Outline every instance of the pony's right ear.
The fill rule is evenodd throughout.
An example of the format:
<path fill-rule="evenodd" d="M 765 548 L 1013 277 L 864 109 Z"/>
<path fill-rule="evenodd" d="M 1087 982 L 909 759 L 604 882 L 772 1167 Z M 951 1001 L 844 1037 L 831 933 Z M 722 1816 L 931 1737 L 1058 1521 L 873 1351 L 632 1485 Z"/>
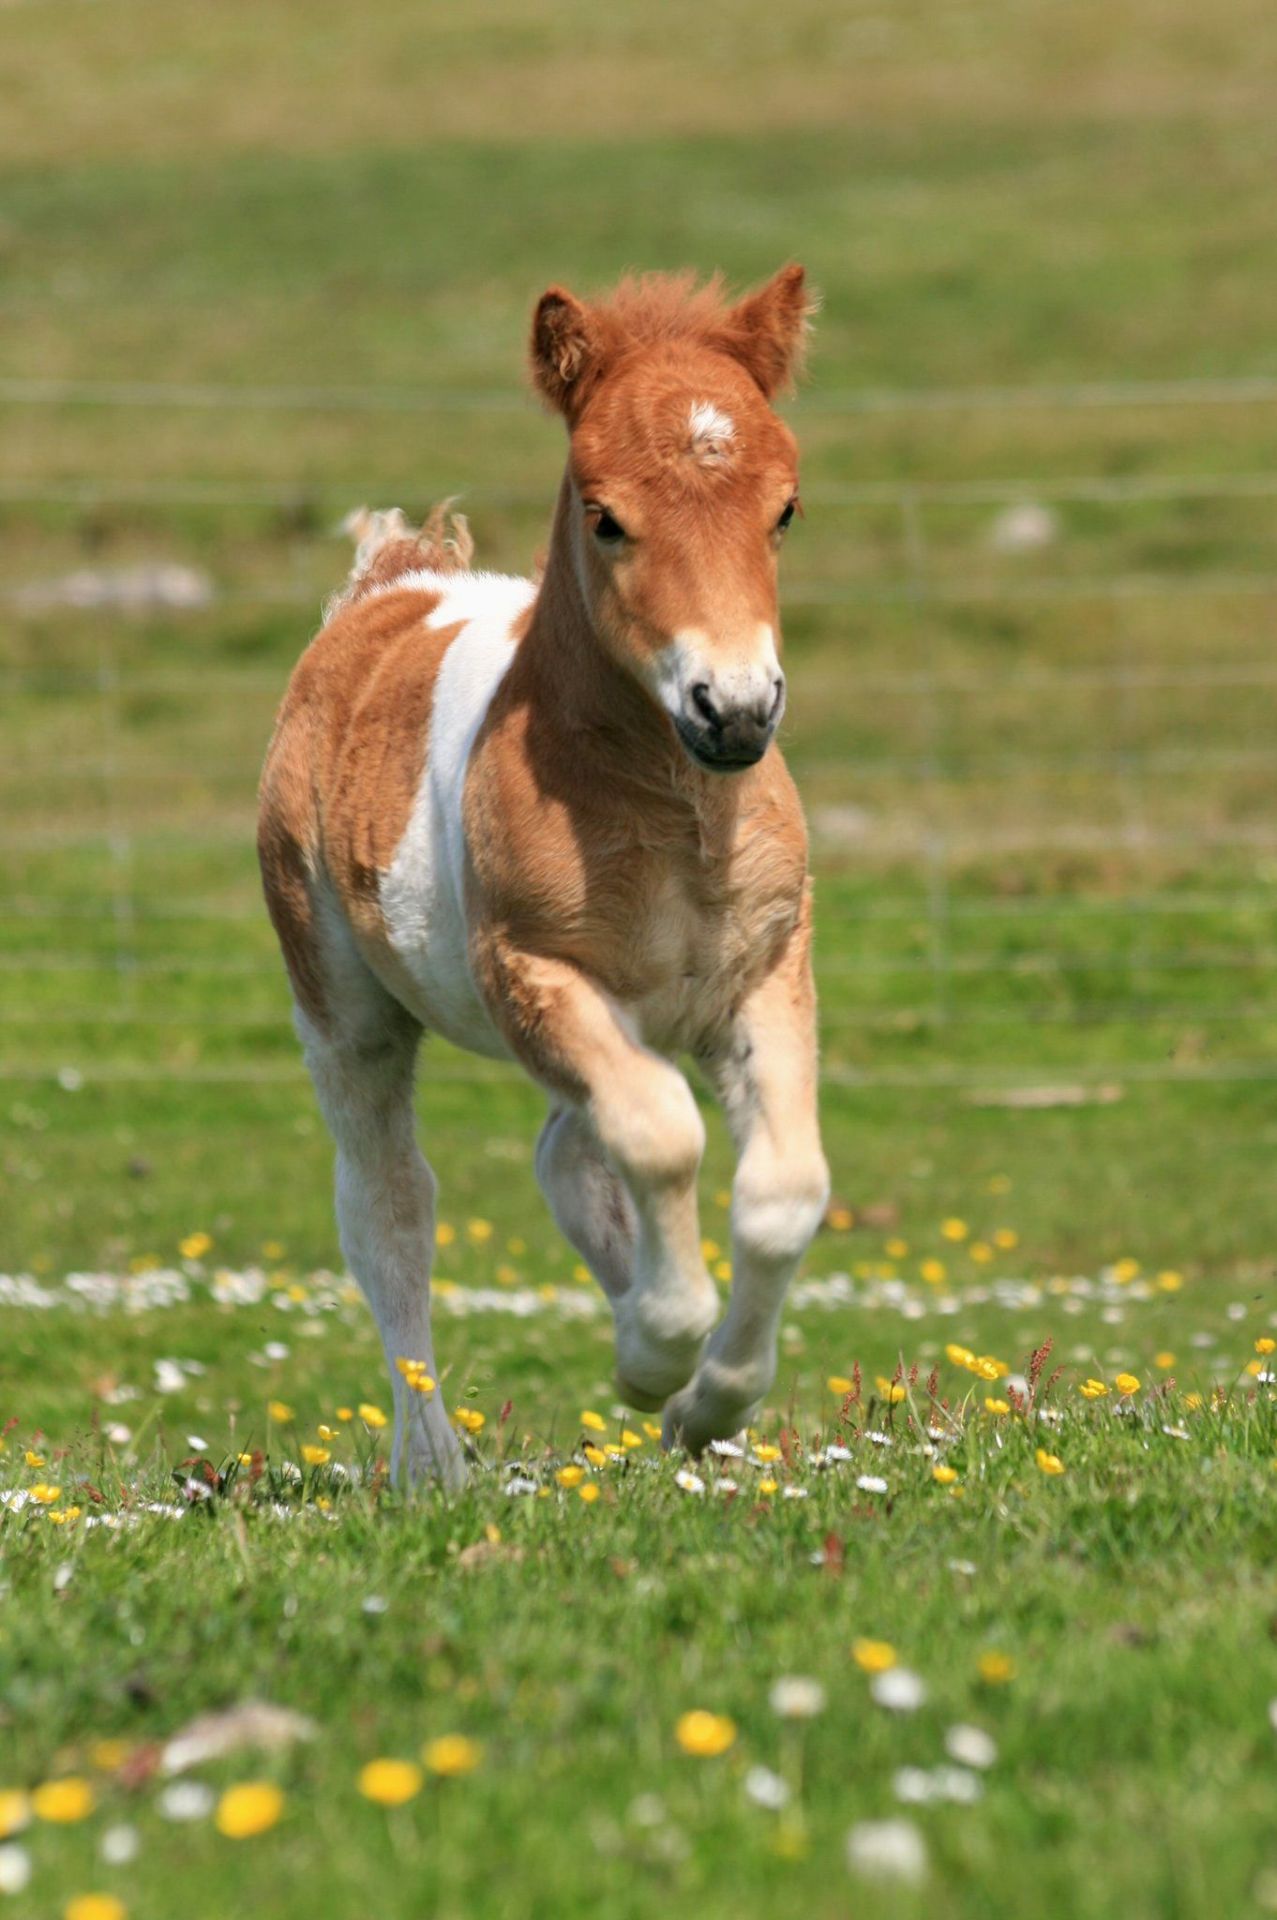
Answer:
<path fill-rule="evenodd" d="M 546 291 L 539 300 L 533 316 L 530 346 L 531 372 L 537 389 L 552 407 L 571 419 L 578 412 L 597 366 L 599 344 L 588 308 L 566 289 L 556 286 Z"/>

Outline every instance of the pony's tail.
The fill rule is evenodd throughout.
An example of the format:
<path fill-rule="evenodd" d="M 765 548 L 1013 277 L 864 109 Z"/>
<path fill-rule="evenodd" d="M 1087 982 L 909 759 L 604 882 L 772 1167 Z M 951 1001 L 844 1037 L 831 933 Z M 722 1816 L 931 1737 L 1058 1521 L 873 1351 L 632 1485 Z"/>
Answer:
<path fill-rule="evenodd" d="M 474 543 L 465 515 L 452 511 L 452 499 L 438 503 L 427 516 L 420 529 L 414 532 L 399 507 L 373 511 L 365 507 L 356 508 L 345 517 L 339 530 L 353 538 L 357 549 L 346 583 L 324 608 L 325 621 L 376 587 L 392 582 L 405 573 L 420 570 L 445 573 L 468 570 L 473 559 Z"/>

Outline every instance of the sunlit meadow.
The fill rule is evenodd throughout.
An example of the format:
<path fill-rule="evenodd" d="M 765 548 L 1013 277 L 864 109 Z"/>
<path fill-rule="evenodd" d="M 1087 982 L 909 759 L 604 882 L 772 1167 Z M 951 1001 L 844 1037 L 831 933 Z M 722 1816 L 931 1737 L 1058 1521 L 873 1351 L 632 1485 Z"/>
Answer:
<path fill-rule="evenodd" d="M 0 1588 L 0 1920 L 363 1920 L 925 1915 L 928 1920 L 1207 1920 L 1277 1911 L 1277 1368 L 1277 849 L 1272 810 L 1277 701 L 1277 259 L 1272 246 L 1277 18 L 1268 0 L 1096 0 L 682 9 L 480 0 L 454 12 L 233 0 L 185 14 L 155 0 L 0 4 Z M 824 292 L 809 383 L 795 405 L 805 504 L 784 560 L 790 757 L 811 821 L 831 1208 L 786 1317 L 777 1382 L 755 1429 L 695 1460 L 662 1454 L 651 1418 L 617 1403 L 607 1309 L 551 1225 L 531 1172 L 541 1101 L 518 1077 L 427 1047 L 418 1106 L 441 1188 L 435 1374 L 398 1355 L 408 1390 L 440 1397 L 472 1457 L 471 1488 L 453 1503 L 388 1485 L 390 1381 L 335 1242 L 329 1149 L 303 1076 L 253 862 L 253 787 L 278 693 L 349 553 L 334 527 L 358 500 L 416 508 L 461 490 L 482 565 L 527 568 L 544 536 L 562 442 L 518 386 L 528 307 L 549 280 L 598 287 L 628 267 L 691 265 L 755 282 L 796 257 Z M 710 1271 L 730 1286 L 727 1142 L 712 1115 L 701 1215 Z"/>

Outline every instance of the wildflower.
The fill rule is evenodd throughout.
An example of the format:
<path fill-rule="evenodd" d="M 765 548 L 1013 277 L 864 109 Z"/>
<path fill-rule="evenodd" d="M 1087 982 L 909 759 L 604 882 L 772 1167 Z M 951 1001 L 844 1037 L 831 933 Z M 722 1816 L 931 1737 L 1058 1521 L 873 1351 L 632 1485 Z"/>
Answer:
<path fill-rule="evenodd" d="M 754 1449 L 754 1456 L 756 1461 L 761 1464 L 770 1464 L 782 1458 L 782 1453 L 779 1447 L 771 1443 L 758 1443 Z"/>
<path fill-rule="evenodd" d="M 31 1794 L 31 1808 L 37 1818 L 50 1823 L 63 1824 L 73 1823 L 85 1818 L 94 1810 L 95 1798 L 92 1788 L 87 1781 L 76 1776 L 67 1776 L 38 1785 Z"/>
<path fill-rule="evenodd" d="M 750 1768 L 745 1777 L 743 1784 L 745 1795 L 753 1804 L 767 1811 L 778 1811 L 786 1805 L 790 1797 L 790 1788 L 782 1777 L 765 1766 L 755 1765 Z"/>
<path fill-rule="evenodd" d="M 16 1844 L 0 1844 L 0 1894 L 18 1894 L 25 1890 L 30 1880 L 32 1870 L 30 1856 L 24 1848 Z"/>
<path fill-rule="evenodd" d="M 94 1767 L 105 1772 L 116 1771 L 128 1758 L 131 1750 L 128 1742 L 118 1738 L 102 1738 L 91 1743 L 88 1750 L 88 1758 Z"/>
<path fill-rule="evenodd" d="M 825 1689 L 817 1680 L 801 1676 L 789 1676 L 777 1680 L 770 1689 L 769 1703 L 774 1713 L 785 1719 L 805 1719 L 814 1718 L 824 1711 L 826 1703 Z"/>
<path fill-rule="evenodd" d="M 906 1399 L 906 1389 L 902 1382 L 894 1381 L 887 1377 L 879 1375 L 875 1380 L 879 1391 L 889 1404 L 898 1404 Z"/>
<path fill-rule="evenodd" d="M 929 1258 L 920 1263 L 919 1272 L 924 1282 L 935 1285 L 943 1282 L 948 1274 L 944 1263 L 937 1259 Z"/>
<path fill-rule="evenodd" d="M 482 1748 L 478 1742 L 462 1734 L 449 1734 L 434 1739 L 426 1743 L 422 1750 L 422 1759 L 428 1771 L 442 1777 L 460 1777 L 475 1771 L 482 1762 Z"/>
<path fill-rule="evenodd" d="M 887 1240 L 884 1245 L 884 1250 L 887 1256 L 895 1261 L 905 1258 L 909 1251 L 909 1243 L 901 1238 L 895 1237 Z"/>
<path fill-rule="evenodd" d="M 1167 1371 L 1175 1366 L 1175 1356 L 1172 1352 L 1164 1350 L 1154 1355 L 1154 1365 L 1161 1371 Z"/>
<path fill-rule="evenodd" d="M 1004 1227 L 996 1230 L 992 1236 L 993 1243 L 999 1250 L 1006 1251 L 1014 1250 L 1019 1245 L 1019 1234 L 1013 1229 Z"/>
<path fill-rule="evenodd" d="M 985 1355 L 977 1357 L 971 1369 L 979 1377 L 987 1381 L 993 1381 L 1005 1377 L 1010 1371 L 1006 1363 L 992 1356 Z"/>
<path fill-rule="evenodd" d="M 1255 1340 L 1255 1351 L 1258 1355 L 1267 1356 L 1277 1351 L 1277 1341 L 1268 1336 L 1261 1336 Z"/>
<path fill-rule="evenodd" d="M 321 1441 L 330 1442 L 338 1437 L 337 1430 L 325 1424 L 321 1423 L 317 1426 L 317 1431 Z"/>
<path fill-rule="evenodd" d="M 977 1670 L 982 1681 L 987 1685 L 993 1686 L 1006 1684 L 1015 1678 L 1016 1667 L 1012 1658 L 1003 1652 L 995 1650 L 987 1650 L 978 1657 Z"/>
<path fill-rule="evenodd" d="M 7 1839 L 23 1830 L 29 1825 L 31 1817 L 31 1803 L 28 1795 L 20 1789 L 0 1789 L 0 1841 Z"/>
<path fill-rule="evenodd" d="M 853 1384 L 850 1378 L 838 1375 L 830 1375 L 827 1380 L 826 1385 L 830 1392 L 841 1397 L 851 1392 Z"/>
<path fill-rule="evenodd" d="M 663 1437 L 662 1427 L 658 1422 L 642 1421 L 643 1430 L 648 1439 L 655 1441 Z"/>
<path fill-rule="evenodd" d="M 267 1411 L 269 1418 L 277 1424 L 288 1424 L 294 1420 L 294 1409 L 289 1405 L 279 1400 L 273 1400 L 268 1403 Z"/>
<path fill-rule="evenodd" d="M 336 1418 L 343 1423 L 348 1423 L 352 1421 L 354 1417 L 353 1410 L 347 1406 L 340 1406 L 335 1409 Z"/>
<path fill-rule="evenodd" d="M 1093 1378 L 1089 1378 L 1081 1383 L 1078 1390 L 1086 1398 L 1092 1400 L 1107 1396 L 1109 1392 L 1108 1386 L 1102 1381 Z"/>
<path fill-rule="evenodd" d="M 1049 1476 L 1057 1476 L 1063 1474 L 1066 1470 L 1064 1464 L 1060 1458 L 1040 1446 L 1035 1453 L 1036 1464 L 1043 1473 Z"/>
<path fill-rule="evenodd" d="M 580 1415 L 580 1425 L 590 1431 L 601 1433 L 606 1431 L 607 1423 L 597 1411 L 586 1409 Z"/>
<path fill-rule="evenodd" d="M 585 1476 L 585 1470 L 578 1464 L 569 1464 L 558 1470 L 555 1476 L 557 1483 L 567 1489 L 571 1489 L 580 1485 Z"/>
<path fill-rule="evenodd" d="M 950 1757 L 963 1766 L 984 1770 L 992 1766 L 997 1759 L 997 1747 L 991 1736 L 982 1729 L 971 1725 L 959 1724 L 950 1728 L 945 1736 L 945 1748 Z"/>
<path fill-rule="evenodd" d="M 968 1257 L 977 1264 L 988 1264 L 993 1260 L 994 1254 L 993 1248 L 983 1240 L 972 1242 L 968 1249 Z"/>
<path fill-rule="evenodd" d="M 1191 1411 L 1199 1411 L 1203 1403 L 1203 1395 L 1199 1392 L 1193 1391 L 1184 1394 L 1184 1406 Z"/>
<path fill-rule="evenodd" d="M 894 1666 L 888 1670 L 875 1674 L 870 1680 L 870 1693 L 875 1703 L 891 1712 L 914 1712 L 926 1701 L 927 1691 L 925 1684 L 919 1676 L 907 1668 Z"/>
<path fill-rule="evenodd" d="M 1137 1377 L 1132 1374 L 1124 1372 L 1117 1375 L 1115 1383 L 1121 1395 L 1125 1397 L 1132 1395 L 1139 1391 L 1141 1383 Z"/>
<path fill-rule="evenodd" d="M 975 1356 L 970 1349 L 956 1343 L 948 1343 L 945 1349 L 946 1355 L 952 1364 L 966 1368 L 973 1367 L 975 1360 Z"/>
<path fill-rule="evenodd" d="M 493 1229 L 492 1224 L 484 1219 L 475 1218 L 468 1221 L 467 1226 L 467 1234 L 471 1241 L 477 1244 L 484 1244 L 492 1237 Z"/>
<path fill-rule="evenodd" d="M 140 1837 L 136 1828 L 126 1824 L 118 1824 L 108 1828 L 102 1833 L 99 1845 L 99 1855 L 107 1865 L 120 1866 L 131 1864 L 137 1857 L 140 1847 Z"/>
<path fill-rule="evenodd" d="M 1157 1275 L 1156 1284 L 1161 1291 L 1173 1293 L 1179 1291 L 1183 1285 L 1183 1275 L 1173 1270 L 1164 1270 Z"/>
<path fill-rule="evenodd" d="M 894 1647 L 885 1641 L 858 1637 L 852 1644 L 852 1658 L 861 1670 L 870 1674 L 880 1674 L 896 1666 L 898 1656 Z"/>
<path fill-rule="evenodd" d="M 421 1767 L 415 1762 L 392 1758 L 370 1760 L 358 1774 L 358 1790 L 365 1798 L 384 1806 L 400 1806 L 420 1792 L 424 1777 Z"/>
<path fill-rule="evenodd" d="M 278 1822 L 284 1809 L 284 1796 L 278 1787 L 268 1782 L 245 1782 L 230 1787 L 222 1795 L 216 1810 L 216 1824 L 218 1831 L 226 1837 L 238 1839 L 254 1836 L 268 1830 Z"/>
<path fill-rule="evenodd" d="M 731 1281 L 733 1271 L 730 1259 L 724 1258 L 715 1262 L 712 1270 L 715 1279 L 725 1283 Z"/>
<path fill-rule="evenodd" d="M 693 1494 L 700 1494 L 704 1492 L 704 1482 L 700 1477 L 689 1469 L 680 1469 L 675 1475 L 675 1484 L 684 1491 Z"/>
<path fill-rule="evenodd" d="M 437 1247 L 444 1247 L 452 1245 L 456 1239 L 456 1229 L 448 1222 L 441 1221 L 437 1224 L 435 1237 Z"/>
<path fill-rule="evenodd" d="M 158 1810 L 164 1819 L 177 1823 L 193 1822 L 206 1818 L 213 1809 L 214 1797 L 212 1789 L 202 1782 L 194 1780 L 177 1780 L 165 1787 L 158 1798 Z"/>
<path fill-rule="evenodd" d="M 901 1882 L 909 1886 L 919 1886 L 925 1881 L 928 1869 L 928 1858 L 925 1843 L 916 1826 L 904 1819 L 861 1821 L 847 1835 L 846 1851 L 849 1870 L 862 1878 Z"/>
<path fill-rule="evenodd" d="M 769 1478 L 758 1481 L 757 1491 L 760 1495 L 769 1496 L 774 1495 L 778 1490 L 779 1483 L 774 1479 Z"/>
<path fill-rule="evenodd" d="M 310 1444 L 304 1444 L 301 1449 L 302 1458 L 306 1465 L 313 1467 L 318 1467 L 327 1464 L 331 1458 L 330 1450 L 322 1446 Z"/>
<path fill-rule="evenodd" d="M 211 1236 L 203 1231 L 195 1231 L 182 1239 L 179 1243 L 179 1251 L 184 1259 L 199 1260 L 210 1250 L 213 1244 Z"/>
<path fill-rule="evenodd" d="M 486 1416 L 481 1412 L 475 1409 L 462 1406 L 454 1409 L 454 1419 L 456 1423 L 469 1433 L 476 1434 L 486 1425 Z"/>
<path fill-rule="evenodd" d="M 955 1243 L 964 1241 L 969 1237 L 970 1229 L 966 1221 L 956 1217 L 952 1217 L 944 1220 L 941 1225 L 941 1234 L 947 1240 Z"/>
<path fill-rule="evenodd" d="M 600 1489 L 596 1483 L 589 1482 L 580 1486 L 578 1490 L 579 1498 L 587 1505 L 593 1504 L 600 1496 Z"/>
<path fill-rule="evenodd" d="M 957 1470 L 947 1463 L 942 1463 L 932 1469 L 932 1478 L 936 1483 L 946 1486 L 953 1485 L 958 1479 Z"/>
<path fill-rule="evenodd" d="M 29 1497 L 34 1501 L 43 1506 L 53 1506 L 60 1500 L 62 1491 L 60 1487 L 46 1483 L 36 1483 L 29 1488 Z"/>
<path fill-rule="evenodd" d="M 585 1443 L 582 1450 L 588 1462 L 595 1467 L 601 1467 L 605 1465 L 608 1457 L 604 1450 L 589 1443 Z"/>
<path fill-rule="evenodd" d="M 91 1892 L 74 1897 L 67 1902 L 63 1910 L 64 1920 L 126 1920 L 127 1910 L 123 1902 L 112 1894 Z"/>
<path fill-rule="evenodd" d="M 1004 1416 L 1010 1414 L 1010 1405 L 1008 1401 L 998 1398 L 986 1397 L 984 1401 L 984 1409 L 990 1414 L 996 1416 Z"/>
<path fill-rule="evenodd" d="M 735 1723 L 727 1716 L 700 1709 L 682 1714 L 675 1728 L 677 1743 L 684 1753 L 696 1757 L 715 1757 L 727 1751 L 735 1742 L 737 1735 Z"/>
<path fill-rule="evenodd" d="M 32 1449 L 26 1449 L 24 1458 L 26 1466 L 31 1469 L 39 1469 L 44 1467 L 46 1463 L 45 1456 Z"/>
<path fill-rule="evenodd" d="M 48 1517 L 52 1524 L 60 1526 L 72 1524 L 81 1517 L 82 1509 L 77 1505 L 72 1505 L 62 1509 L 50 1511 Z"/>
<path fill-rule="evenodd" d="M 370 1403 L 360 1403 L 358 1410 L 359 1417 L 366 1427 L 375 1430 L 382 1430 L 387 1424 L 387 1415 L 377 1406 Z"/>
<path fill-rule="evenodd" d="M 884 1477 L 875 1475 L 863 1474 L 857 1477 L 856 1484 L 858 1489 L 864 1492 L 881 1495 L 888 1493 L 888 1484 Z"/>

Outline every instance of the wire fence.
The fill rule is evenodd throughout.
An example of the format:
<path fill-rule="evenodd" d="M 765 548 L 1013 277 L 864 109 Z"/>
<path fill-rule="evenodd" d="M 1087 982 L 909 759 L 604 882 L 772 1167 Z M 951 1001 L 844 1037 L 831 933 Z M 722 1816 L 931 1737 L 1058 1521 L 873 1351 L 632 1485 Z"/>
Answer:
<path fill-rule="evenodd" d="M 896 607 L 907 622 L 913 664 L 848 672 L 848 703 L 900 702 L 910 715 L 908 746 L 892 741 L 888 721 L 844 757 L 799 749 L 793 759 L 810 794 L 818 864 L 853 883 L 822 888 L 821 971 L 836 1004 L 826 1018 L 827 1043 L 863 1035 L 869 1055 L 826 1063 L 835 1084 L 964 1089 L 1103 1077 L 1189 1086 L 1277 1080 L 1277 807 L 1272 806 L 1277 759 L 1277 527 L 1261 529 L 1256 565 L 1034 571 L 986 552 L 976 573 L 937 547 L 930 518 L 944 509 L 998 510 L 1026 502 L 1112 511 L 1277 502 L 1277 472 L 1244 470 L 1171 475 L 1086 473 L 1052 478 L 909 479 L 811 485 L 804 497 L 832 513 L 883 509 L 898 518 L 900 564 L 876 578 L 795 578 L 784 593 L 792 608 Z M 81 1033 L 174 1034 L 240 1037 L 242 1058 L 78 1058 L 74 1072 L 107 1084 L 146 1080 L 293 1084 L 300 1068 L 254 1057 L 253 1036 L 283 1022 L 287 1001 L 256 893 L 251 851 L 252 784 L 281 669 L 218 658 L 194 668 L 129 657 L 133 604 L 90 600 L 93 658 L 0 660 L 0 692 L 30 702 L 31 734 L 0 767 L 0 1050 L 21 1035 L 21 1057 L 0 1061 L 0 1079 L 41 1079 L 63 1072 Z M 927 624 L 937 609 L 1137 602 L 1208 609 L 1212 601 L 1248 607 L 1245 657 L 1147 658 L 1117 619 L 1108 653 L 1076 664 L 1022 657 L 992 670 L 929 661 Z M 531 406 L 523 392 L 0 380 L 0 404 L 20 407 L 502 414 Z M 1277 404 L 1277 377 L 908 392 L 824 390 L 804 405 L 833 416 L 1247 409 Z M 386 489 L 336 480 L 94 479 L 15 475 L 0 480 L 0 508 L 141 509 L 162 550 L 172 512 L 186 508 L 321 516 Z M 317 607 L 324 589 L 296 577 L 274 584 L 237 576 L 234 547 L 214 533 L 200 553 L 214 580 L 207 605 L 149 610 L 167 620 L 212 623 L 231 611 Z M 946 1036 L 1014 1029 L 1015 1059 L 904 1064 L 872 1053 L 872 1038 L 910 1031 Z M 130 708 L 153 697 L 245 714 L 245 740 L 211 749 L 178 715 L 162 751 L 136 733 Z M 1094 875 L 1006 898 L 973 869 L 1010 856 L 1041 859 L 1068 854 L 1119 862 L 1099 891 Z M 1185 1028 L 1243 1032 L 1250 1056 L 1209 1059 L 1150 1058 L 1144 1036 Z M 955 715 L 1014 700 L 1032 726 L 1024 741 L 990 741 Z M 1036 1056 L 1033 1032 L 1116 1033 L 1104 1059 Z M 1063 703 L 1092 699 L 1117 738 L 1052 738 Z M 474 487 L 466 504 L 547 508 L 533 488 Z M 41 607 L 31 579 L 0 577 L 0 603 L 15 620 Z M 222 891 L 208 890 L 203 858 L 239 848 L 244 854 Z M 75 738 L 49 750 L 40 721 L 73 710 Z M 155 859 L 188 852 L 193 883 L 156 878 Z M 172 799 L 189 780 L 218 801 L 205 815 Z M 491 1068 L 454 1059 L 445 1077 L 490 1079 Z M 1061 793 L 1029 809 L 1025 784 L 1055 782 Z M 1174 726 L 1159 725 L 1159 702 L 1178 701 Z M 164 929 L 183 930 L 183 946 L 164 946 Z M 326 570 L 316 535 L 315 579 Z M 1153 870 L 1173 859 L 1189 872 Z"/>

